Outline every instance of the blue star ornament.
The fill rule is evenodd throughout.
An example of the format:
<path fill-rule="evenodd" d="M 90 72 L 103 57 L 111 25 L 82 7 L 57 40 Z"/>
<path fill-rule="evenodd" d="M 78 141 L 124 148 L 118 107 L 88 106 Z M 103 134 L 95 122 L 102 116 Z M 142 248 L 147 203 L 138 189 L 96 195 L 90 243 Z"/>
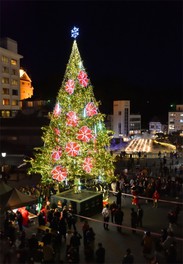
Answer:
<path fill-rule="evenodd" d="M 74 27 L 71 31 L 71 37 L 75 38 L 76 39 L 79 34 L 79 28 Z"/>

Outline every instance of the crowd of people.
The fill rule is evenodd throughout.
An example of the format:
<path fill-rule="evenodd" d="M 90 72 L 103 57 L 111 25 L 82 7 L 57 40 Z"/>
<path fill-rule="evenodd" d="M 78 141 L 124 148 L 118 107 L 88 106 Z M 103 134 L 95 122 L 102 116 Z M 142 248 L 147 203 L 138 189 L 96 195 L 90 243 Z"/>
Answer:
<path fill-rule="evenodd" d="M 6 217 L 4 223 L 4 228 L 1 232 L 0 243 L 0 249 L 1 263 L 4 264 L 28 264 L 43 263 L 47 264 L 58 263 L 80 263 L 80 249 L 81 241 L 83 240 L 84 253 L 86 262 L 99 263 L 105 263 L 105 249 L 101 241 L 95 246 L 95 238 L 96 234 L 93 229 L 85 220 L 82 225 L 82 233 L 81 235 L 77 229 L 77 220 L 72 211 L 71 207 L 64 206 L 63 208 L 55 207 L 57 208 L 51 208 L 48 204 L 44 206 L 45 218 L 45 222 L 40 222 L 38 218 L 38 230 L 29 237 L 27 236 L 25 227 L 22 219 L 21 225 L 18 224 L 20 212 L 17 210 L 16 214 L 13 210 L 8 210 L 6 213 Z M 64 246 L 65 250 L 65 257 L 62 261 L 60 257 Z M 39 230 L 39 226 L 44 226 L 45 228 L 43 232 Z"/>
<path fill-rule="evenodd" d="M 105 248 L 102 241 L 97 244 L 95 243 L 97 234 L 89 224 L 87 220 L 82 223 L 82 233 L 79 233 L 77 226 L 77 219 L 70 205 L 58 204 L 60 205 L 52 204 L 52 206 L 46 196 L 38 213 L 37 211 L 38 226 L 45 226 L 44 232 L 38 230 L 28 238 L 25 231 L 28 227 L 27 222 L 23 221 L 23 216 L 21 217 L 22 209 L 15 212 L 11 210 L 7 211 L 4 223 L 4 229 L 1 235 L 1 253 L 3 257 L 2 264 L 20 263 L 25 264 L 46 263 L 80 263 L 80 247 L 83 240 L 84 253 L 86 262 L 95 263 L 105 263 Z M 176 241 L 174 236 L 173 227 L 177 220 L 180 208 L 176 207 L 176 216 L 170 211 L 167 216 L 169 225 L 163 229 L 162 235 L 156 240 L 152 237 L 150 231 L 147 231 L 142 238 L 142 252 L 147 263 L 152 263 L 163 255 L 167 262 L 165 263 L 176 263 Z M 103 226 L 105 231 L 110 231 L 109 225 L 111 223 L 115 224 L 117 232 L 122 232 L 123 220 L 125 216 L 121 202 L 122 194 L 119 190 L 120 196 L 116 194 L 116 200 L 105 205 L 101 212 L 103 219 Z M 137 206 L 132 205 L 131 212 L 131 233 L 135 235 L 137 227 L 142 228 L 144 224 L 143 221 L 144 210 L 139 203 Z M 135 263 L 135 258 L 130 248 L 128 248 L 124 256 L 122 256 L 122 263 Z M 61 249 L 62 251 L 65 244 L 65 259 L 60 259 Z"/>
<path fill-rule="evenodd" d="M 39 234 L 33 233 L 30 238 L 26 238 L 26 232 L 24 231 L 16 233 L 15 231 L 8 234 L 9 235 L 1 233 L 1 254 L 3 255 L 2 264 L 20 263 L 24 264 L 29 263 L 33 264 L 34 263 L 80 263 L 80 249 L 81 241 L 83 240 L 84 251 L 85 257 L 85 261 L 91 263 L 105 263 L 105 249 L 101 241 L 95 248 L 95 237 L 96 235 L 92 227 L 90 227 L 87 221 L 84 221 L 82 228 L 82 235 L 75 229 L 68 230 L 64 236 L 56 232 L 51 232 L 47 227 L 44 233 Z M 142 250 L 146 263 L 159 263 L 158 260 L 164 256 L 166 263 L 176 263 L 176 241 L 173 232 L 163 229 L 161 235 L 158 240 L 154 240 L 149 231 L 145 232 L 142 238 Z M 122 258 L 122 264 L 129 263 L 135 263 L 135 260 L 130 248 L 128 248 L 125 255 Z M 60 252 L 63 247 L 63 243 L 65 243 L 65 259 L 60 261 Z"/>
<path fill-rule="evenodd" d="M 104 245 L 104 241 L 95 244 L 97 234 L 85 220 L 82 227 L 82 233 L 80 234 L 77 227 L 77 218 L 74 213 L 71 206 L 67 204 L 50 204 L 50 200 L 51 196 L 59 191 L 59 184 L 47 184 L 49 185 L 38 184 L 34 186 L 29 186 L 19 187 L 20 191 L 26 194 L 35 196 L 39 199 L 37 204 L 18 209 L 15 213 L 11 210 L 7 211 L 4 223 L 4 228 L 1 234 L 1 256 L 3 256 L 2 264 L 20 263 L 24 264 L 47 263 L 80 263 L 80 251 L 82 240 L 84 249 L 85 261 L 95 263 L 105 263 L 105 257 L 106 251 Z M 136 228 L 144 228 L 144 209 L 141 205 L 141 196 L 148 203 L 152 202 L 152 207 L 156 209 L 159 205 L 159 200 L 167 195 L 172 198 L 181 197 L 183 190 L 182 178 L 178 177 L 152 177 L 147 168 L 142 168 L 137 170 L 135 174 L 125 170 L 115 177 L 115 180 L 108 184 L 94 181 L 85 187 L 91 190 L 100 191 L 109 196 L 114 194 L 114 201 L 106 204 L 101 212 L 103 219 L 103 225 L 104 231 L 110 231 L 110 222 L 115 224 L 117 232 L 121 233 L 125 216 L 122 204 L 122 200 L 125 195 L 131 195 L 131 202 L 132 206 L 130 214 L 131 222 L 129 224 L 132 234 L 136 234 Z M 177 223 L 180 210 L 178 203 L 174 208 L 170 209 L 167 216 L 168 223 L 167 228 L 162 228 L 162 233 L 159 239 L 154 240 L 150 231 L 147 231 L 142 238 L 142 252 L 147 263 L 157 263 L 157 259 L 164 257 L 167 263 L 176 263 L 176 241 L 174 235 L 174 227 Z M 29 227 L 30 222 L 28 216 L 31 213 L 37 216 L 39 226 L 45 226 L 45 231 L 33 233 L 31 237 L 27 237 L 25 230 Z M 130 263 L 135 263 L 135 258 L 131 248 L 127 248 L 125 253 L 121 260 L 121 264 Z M 65 244 L 65 259 L 60 259 L 60 253 L 63 248 Z"/>

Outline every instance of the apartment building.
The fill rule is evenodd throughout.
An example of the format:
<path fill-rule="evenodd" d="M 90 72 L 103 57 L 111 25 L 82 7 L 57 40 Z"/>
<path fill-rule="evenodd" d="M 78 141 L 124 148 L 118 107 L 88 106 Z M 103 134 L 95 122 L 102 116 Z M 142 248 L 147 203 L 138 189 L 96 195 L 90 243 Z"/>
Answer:
<path fill-rule="evenodd" d="M 174 111 L 168 112 L 168 134 L 172 134 L 170 133 L 178 131 L 183 131 L 183 105 L 176 105 L 176 110 Z"/>
<path fill-rule="evenodd" d="M 20 104 L 19 106 L 20 98 L 20 61 L 23 57 L 22 55 L 18 54 L 18 46 L 16 41 L 9 38 L 3 38 L 1 39 L 0 40 L 0 117 L 14 117 L 20 109 Z"/>
<path fill-rule="evenodd" d="M 130 135 L 137 134 L 141 133 L 141 115 L 131 114 L 130 111 L 130 101 L 128 100 L 122 100 L 118 101 L 113 101 L 113 115 L 111 119 L 112 123 L 112 129 L 114 132 L 114 136 L 115 138 L 126 137 Z"/>
<path fill-rule="evenodd" d="M 125 136 L 127 136 L 129 132 L 130 113 L 130 101 L 128 100 L 122 100 L 120 101 L 113 101 L 113 125 L 114 137 L 117 138 Z"/>
<path fill-rule="evenodd" d="M 130 135 L 141 134 L 141 115 L 139 114 L 130 114 L 130 124 L 129 133 Z"/>

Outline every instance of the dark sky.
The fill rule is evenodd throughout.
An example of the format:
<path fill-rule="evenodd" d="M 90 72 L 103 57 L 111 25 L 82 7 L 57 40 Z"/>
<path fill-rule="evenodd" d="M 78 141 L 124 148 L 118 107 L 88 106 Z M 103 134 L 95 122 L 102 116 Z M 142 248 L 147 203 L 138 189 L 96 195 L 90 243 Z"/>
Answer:
<path fill-rule="evenodd" d="M 182 1 L 55 1 L 11 1 L 7 0 L 0 3 L 1 21 L 0 36 L 12 38 L 18 42 L 18 52 L 25 57 L 21 61 L 21 66 L 25 69 L 32 80 L 36 95 L 42 98 L 51 98 L 55 99 L 62 82 L 66 67 L 71 51 L 73 41 L 70 30 L 75 26 L 79 28 L 80 34 L 76 41 L 86 70 L 92 83 L 96 99 L 102 101 L 101 112 L 112 115 L 113 100 L 131 100 L 131 113 L 140 113 L 142 117 L 142 123 L 146 124 L 154 116 L 158 116 L 161 121 L 167 122 L 167 112 L 171 103 L 183 104 L 182 67 L 182 42 L 183 38 L 182 21 Z"/>

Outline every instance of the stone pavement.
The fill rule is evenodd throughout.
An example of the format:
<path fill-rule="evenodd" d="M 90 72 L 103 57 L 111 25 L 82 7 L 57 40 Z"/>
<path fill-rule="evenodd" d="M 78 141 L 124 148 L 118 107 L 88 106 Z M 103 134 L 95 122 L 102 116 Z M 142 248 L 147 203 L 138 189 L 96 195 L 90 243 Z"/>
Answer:
<path fill-rule="evenodd" d="M 150 230 L 152 234 L 155 241 L 157 240 L 161 229 L 168 227 L 168 222 L 167 215 L 169 210 L 175 207 L 176 200 L 173 201 L 173 203 L 164 202 L 160 203 L 158 208 L 152 208 L 152 202 L 146 203 L 145 200 L 141 200 L 141 204 L 144 211 L 143 228 L 139 228 L 135 234 L 132 231 L 130 227 L 130 215 L 132 206 L 130 197 L 122 198 L 122 209 L 124 212 L 124 218 L 122 230 L 122 233 L 117 232 L 115 225 L 110 222 L 109 227 L 109 231 L 104 230 L 102 221 L 103 219 L 101 214 L 94 215 L 90 218 L 87 218 L 90 226 L 91 226 L 96 234 L 95 245 L 97 247 L 98 242 L 103 242 L 102 243 L 106 250 L 106 259 L 105 263 L 111 263 L 118 264 L 122 263 L 122 258 L 125 253 L 127 248 L 130 247 L 135 259 L 135 264 L 144 264 L 146 263 L 143 256 L 142 251 L 141 241 L 143 236 L 144 231 Z M 182 251 L 183 247 L 183 206 L 181 209 L 178 221 L 178 225 L 174 227 L 174 231 L 175 235 L 178 239 L 176 244 L 178 259 L 178 263 L 183 263 L 183 255 Z M 35 184 L 40 179 L 29 178 L 20 180 L 19 182 L 12 181 L 8 183 L 15 187 Z M 32 232 L 37 232 L 38 223 L 36 218 L 33 224 L 28 228 L 26 228 L 27 236 L 31 236 Z M 80 263 L 82 264 L 89 263 L 85 261 L 83 244 L 81 241 L 80 252 Z M 65 255 L 66 249 L 65 242 L 63 241 L 61 249 L 60 259 L 65 263 Z M 83 219 L 78 218 L 77 225 L 78 232 L 82 234 L 82 229 Z M 117 198 L 111 194 L 110 193 L 109 202 L 113 202 L 112 201 Z M 161 260 L 160 264 L 166 263 L 161 255 Z M 90 263 L 97 263 L 91 260 Z"/>
<path fill-rule="evenodd" d="M 152 204 L 143 204 L 142 207 L 144 209 L 143 228 L 138 228 L 136 234 L 132 233 L 130 225 L 131 199 L 125 198 L 122 208 L 124 212 L 124 220 L 122 229 L 122 233 L 117 232 L 116 227 L 113 223 L 109 222 L 109 231 L 104 230 L 102 221 L 103 221 L 101 214 L 95 215 L 91 218 L 82 218 L 78 219 L 76 226 L 79 233 L 82 234 L 83 219 L 87 219 L 90 225 L 93 229 L 96 234 L 95 246 L 97 246 L 98 242 L 102 242 L 106 250 L 106 264 L 109 263 L 120 264 L 127 248 L 130 247 L 135 258 L 135 264 L 144 264 L 146 263 L 142 254 L 142 249 L 141 242 L 143 235 L 144 231 L 149 230 L 152 234 L 155 241 L 158 239 L 161 229 L 168 226 L 167 213 L 170 207 L 169 205 L 161 205 L 157 208 L 152 208 Z M 175 236 L 181 240 L 177 240 L 178 263 L 182 263 L 183 259 L 182 251 L 183 247 L 183 228 L 182 224 L 183 216 L 183 211 L 181 210 L 179 217 L 178 226 L 174 227 Z M 27 235 L 30 236 L 33 232 L 37 232 L 38 223 L 36 218 L 34 222 L 26 231 Z M 83 243 L 81 241 L 80 252 L 80 263 L 82 264 L 86 263 L 84 253 Z M 65 256 L 66 248 L 65 243 L 63 240 L 61 251 L 60 259 L 65 261 Z M 115 197 L 110 197 L 111 202 Z M 167 263 L 163 261 L 158 264 Z M 93 260 L 89 263 L 95 263 Z"/>

